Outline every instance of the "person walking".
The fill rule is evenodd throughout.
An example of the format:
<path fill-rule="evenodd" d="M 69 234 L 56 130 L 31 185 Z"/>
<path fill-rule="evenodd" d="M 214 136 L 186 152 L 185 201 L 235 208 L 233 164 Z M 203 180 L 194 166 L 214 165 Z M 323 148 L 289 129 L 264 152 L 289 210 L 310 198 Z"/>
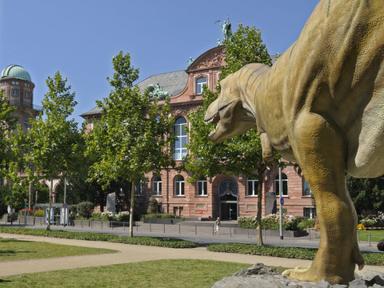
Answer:
<path fill-rule="evenodd" d="M 221 224 L 220 217 L 217 217 L 216 221 L 215 222 L 215 233 L 216 235 L 219 231 L 220 226 Z"/>

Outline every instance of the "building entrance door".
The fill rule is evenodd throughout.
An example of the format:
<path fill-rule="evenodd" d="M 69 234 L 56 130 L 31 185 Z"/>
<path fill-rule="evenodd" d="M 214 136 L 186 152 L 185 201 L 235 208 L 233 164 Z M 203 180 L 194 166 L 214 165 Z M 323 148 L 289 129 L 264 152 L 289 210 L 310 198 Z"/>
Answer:
<path fill-rule="evenodd" d="M 233 202 L 227 202 L 223 201 L 222 203 L 221 201 L 221 217 L 219 217 L 223 220 L 237 220 L 237 202 L 231 203 Z"/>
<path fill-rule="evenodd" d="M 219 194 L 218 192 L 219 198 L 219 215 L 221 220 L 237 220 L 238 214 L 237 190 L 237 184 L 235 181 L 231 180 L 225 180 L 220 183 L 219 188 Z"/>

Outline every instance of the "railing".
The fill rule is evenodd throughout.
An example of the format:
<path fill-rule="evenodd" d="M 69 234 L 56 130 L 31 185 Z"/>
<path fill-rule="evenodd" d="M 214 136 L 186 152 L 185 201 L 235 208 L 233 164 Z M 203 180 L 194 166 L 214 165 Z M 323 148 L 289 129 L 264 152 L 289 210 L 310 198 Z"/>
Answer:
<path fill-rule="evenodd" d="M 167 224 L 136 222 L 133 228 L 137 235 L 160 236 L 172 236 L 176 237 L 180 236 L 193 238 L 198 237 L 209 240 L 218 237 L 223 239 L 242 240 L 246 242 L 256 239 L 256 233 L 255 229 L 246 229 L 240 228 L 234 225 L 230 226 L 222 225 L 217 232 L 214 223 L 196 222 L 181 222 L 173 224 Z M 124 234 L 129 231 L 129 222 L 88 220 L 73 220 L 65 229 L 81 231 L 90 231 L 108 233 Z M 358 235 L 362 242 L 372 247 L 384 238 L 373 230 L 366 230 L 364 231 L 358 231 Z M 19 217 L 18 221 L 12 222 L 15 224 L 37 226 L 46 226 L 47 224 L 43 217 L 36 217 L 29 216 L 25 217 Z M 278 239 L 279 232 L 275 230 L 263 230 L 263 235 L 264 239 Z M 313 240 L 319 239 L 319 232 L 314 230 L 310 230 L 304 239 Z M 284 231 L 284 238 L 293 238 L 297 235 L 292 231 Z M 56 218 L 52 225 L 58 225 L 59 221 Z"/>

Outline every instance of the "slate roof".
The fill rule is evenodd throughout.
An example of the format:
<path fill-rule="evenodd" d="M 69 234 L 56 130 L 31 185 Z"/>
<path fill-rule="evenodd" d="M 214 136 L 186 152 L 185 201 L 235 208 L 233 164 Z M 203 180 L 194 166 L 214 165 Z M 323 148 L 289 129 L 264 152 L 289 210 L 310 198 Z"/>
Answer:
<path fill-rule="evenodd" d="M 140 82 L 137 84 L 141 91 L 143 92 L 148 86 L 153 85 L 159 84 L 162 89 L 168 92 L 171 97 L 179 94 L 185 87 L 187 85 L 188 75 L 183 69 L 179 71 L 170 72 L 153 75 Z"/>
<path fill-rule="evenodd" d="M 162 89 L 168 92 L 171 97 L 180 94 L 186 86 L 188 79 L 188 74 L 183 70 L 178 71 L 170 72 L 153 75 L 145 79 L 137 84 L 137 85 L 143 93 L 148 86 L 153 85 L 159 84 Z M 101 112 L 100 108 L 96 106 L 90 110 L 80 115 L 83 116 L 81 117 L 100 114 Z"/>

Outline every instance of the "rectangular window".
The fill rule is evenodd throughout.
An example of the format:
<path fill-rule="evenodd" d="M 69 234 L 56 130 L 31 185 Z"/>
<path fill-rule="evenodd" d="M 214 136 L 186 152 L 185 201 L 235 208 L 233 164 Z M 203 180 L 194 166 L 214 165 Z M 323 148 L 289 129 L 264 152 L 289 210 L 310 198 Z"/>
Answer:
<path fill-rule="evenodd" d="M 257 196 L 258 182 L 258 180 L 248 180 L 247 183 L 248 184 L 247 187 L 247 196 Z"/>
<path fill-rule="evenodd" d="M 197 183 L 198 192 L 198 196 L 206 196 L 208 195 L 207 190 L 207 181 L 205 180 L 198 180 Z"/>
<path fill-rule="evenodd" d="M 19 88 L 12 88 L 11 92 L 10 103 L 12 105 L 19 105 L 20 103 L 20 98 L 19 96 L 20 92 Z"/>
<path fill-rule="evenodd" d="M 184 181 L 176 181 L 176 190 L 175 192 L 176 196 L 184 196 Z"/>
<path fill-rule="evenodd" d="M 312 192 L 310 188 L 309 183 L 307 181 L 303 180 L 303 196 L 312 196 Z"/>
<path fill-rule="evenodd" d="M 204 87 L 205 86 L 207 85 L 207 81 L 208 82 L 206 77 L 201 77 L 197 79 L 195 83 L 195 92 L 197 95 L 201 95 L 203 93 Z"/>
<path fill-rule="evenodd" d="M 159 196 L 161 195 L 162 191 L 162 182 L 160 181 L 154 181 L 154 195 Z"/>
<path fill-rule="evenodd" d="M 316 218 L 316 208 L 315 208 L 309 207 L 311 208 L 304 208 L 303 211 L 303 216 L 307 218 L 314 219 L 312 218 Z"/>

